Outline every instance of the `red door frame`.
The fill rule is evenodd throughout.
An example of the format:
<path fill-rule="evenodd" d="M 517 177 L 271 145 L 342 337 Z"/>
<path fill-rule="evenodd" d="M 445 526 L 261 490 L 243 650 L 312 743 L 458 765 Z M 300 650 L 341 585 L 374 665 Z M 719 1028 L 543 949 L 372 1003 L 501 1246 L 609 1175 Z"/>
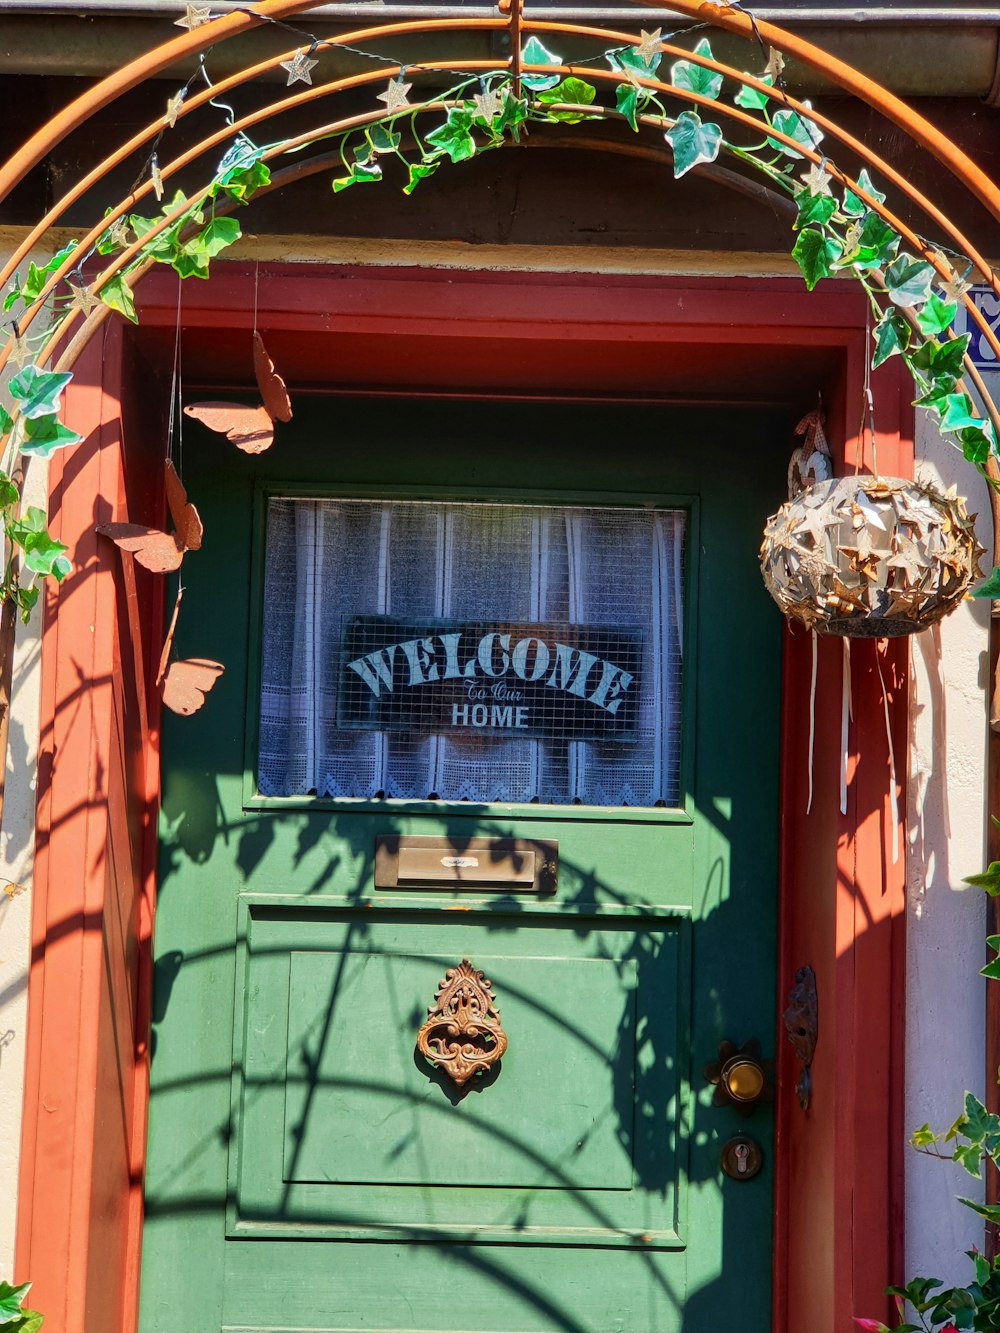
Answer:
<path fill-rule="evenodd" d="M 67 399 L 68 420 L 86 437 L 77 449 L 57 455 L 51 470 L 51 528 L 73 555 L 74 573 L 46 598 L 42 656 L 41 737 L 25 1109 L 21 1153 L 17 1272 L 34 1280 L 33 1302 L 62 1333 L 132 1333 L 137 1301 L 158 775 L 158 704 L 149 686 L 162 615 L 157 588 L 93 535 L 95 520 L 160 521 L 163 504 L 151 441 L 164 438 L 147 377 L 169 365 L 178 304 L 173 275 L 154 274 L 142 284 L 139 331 L 107 325 L 78 364 Z M 775 1333 L 843 1331 L 854 1314 L 885 1315 L 884 1283 L 899 1279 L 902 1233 L 903 855 L 893 864 L 888 742 L 881 681 L 885 680 L 901 810 L 906 773 L 906 651 L 860 641 L 850 656 L 853 716 L 847 752 L 848 804 L 839 813 L 840 707 L 817 709 L 812 813 L 806 814 L 810 638 L 787 633 L 783 683 L 775 1292 Z M 487 393 L 511 385 L 550 397 L 599 382 L 625 397 L 681 393 L 715 378 L 718 399 L 738 397 L 775 371 L 814 384 L 818 356 L 824 367 L 838 466 L 853 467 L 865 340 L 862 298 L 845 282 L 809 295 L 791 279 L 709 279 L 354 268 L 223 264 L 210 283 L 184 285 L 185 366 L 200 382 L 246 381 L 253 312 L 296 390 L 353 380 Z M 811 1109 L 803 1115 L 792 1092 L 799 1073 L 779 1020 L 794 970 L 808 962 L 818 975 L 820 1018 Z M 902 376 L 889 365 L 875 376 L 879 458 L 885 473 L 910 474 L 913 412 Z M 837 641 L 820 643 L 818 698 L 841 700 L 842 647 Z"/>

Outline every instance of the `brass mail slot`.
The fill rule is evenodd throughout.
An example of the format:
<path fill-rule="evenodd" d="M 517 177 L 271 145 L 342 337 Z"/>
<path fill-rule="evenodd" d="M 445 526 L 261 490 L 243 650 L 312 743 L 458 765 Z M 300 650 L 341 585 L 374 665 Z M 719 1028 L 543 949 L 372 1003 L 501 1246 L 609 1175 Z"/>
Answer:
<path fill-rule="evenodd" d="M 453 888 L 457 885 L 522 892 L 553 893 L 557 887 L 558 842 L 521 839 L 483 838 L 457 839 L 435 836 L 383 835 L 376 838 L 375 861 L 375 887 L 383 889 L 417 887 Z"/>

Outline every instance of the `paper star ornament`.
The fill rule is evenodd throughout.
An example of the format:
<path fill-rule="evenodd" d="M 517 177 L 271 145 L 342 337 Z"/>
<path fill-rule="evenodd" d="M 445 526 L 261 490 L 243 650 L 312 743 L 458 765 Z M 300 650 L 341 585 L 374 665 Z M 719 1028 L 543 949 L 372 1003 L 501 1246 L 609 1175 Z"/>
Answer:
<path fill-rule="evenodd" d="M 376 100 L 384 101 L 388 114 L 410 106 L 408 95 L 412 85 L 402 81 L 402 75 L 390 80 L 385 92 L 377 95 Z"/>
<path fill-rule="evenodd" d="M 174 25 L 189 30 L 193 30 L 210 21 L 211 21 L 211 6 L 197 3 L 186 3 L 184 16 L 176 20 Z"/>

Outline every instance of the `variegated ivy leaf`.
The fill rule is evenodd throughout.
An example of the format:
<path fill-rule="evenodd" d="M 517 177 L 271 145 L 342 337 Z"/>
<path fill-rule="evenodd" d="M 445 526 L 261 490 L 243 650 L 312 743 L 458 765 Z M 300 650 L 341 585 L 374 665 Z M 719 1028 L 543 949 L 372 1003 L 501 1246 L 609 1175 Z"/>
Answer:
<path fill-rule="evenodd" d="M 932 284 L 936 279 L 936 273 L 932 265 L 911 255 L 904 251 L 887 268 L 885 274 L 885 284 L 891 300 L 900 307 L 912 308 L 923 304 L 929 297 Z"/>
<path fill-rule="evenodd" d="M 54 372 L 42 371 L 33 365 L 27 365 L 17 375 L 12 377 L 8 384 L 9 393 L 17 404 L 22 417 L 28 419 L 39 418 L 57 412 L 62 391 L 72 378 L 72 372 Z"/>
<path fill-rule="evenodd" d="M 723 83 L 723 76 L 696 63 L 682 60 L 675 63 L 671 68 L 671 80 L 678 87 L 713 100 L 718 99 Z M 709 59 L 714 59 L 709 40 L 702 38 L 694 48 L 694 53 Z"/>
<path fill-rule="evenodd" d="M 823 141 L 824 134 L 814 122 L 801 116 L 796 112 L 785 108 L 775 112 L 771 122 L 774 129 L 806 148 L 815 149 Z M 802 154 L 787 144 L 769 137 L 768 142 L 775 148 L 787 156 L 796 159 L 801 158 Z M 811 104 L 805 101 L 803 105 L 808 108 Z"/>
<path fill-rule="evenodd" d="M 851 189 L 845 189 L 842 210 L 847 216 L 861 218 L 867 213 L 869 205 L 863 201 Z M 881 203 L 885 201 L 886 195 L 877 190 L 870 179 L 867 169 L 863 169 L 857 177 L 857 186 L 877 202 Z"/>
<path fill-rule="evenodd" d="M 758 110 L 764 108 L 770 99 L 768 94 L 761 92 L 754 88 L 744 84 L 735 95 L 734 101 L 736 105 L 749 110 Z M 759 77 L 759 81 L 773 87 L 774 80 L 772 75 L 766 73 L 763 77 Z"/>
<path fill-rule="evenodd" d="M 716 123 L 703 123 L 697 113 L 685 110 L 665 135 L 673 150 L 673 171 L 676 179 L 699 163 L 716 161 L 723 142 L 722 130 Z"/>
<path fill-rule="evenodd" d="M 522 66 L 535 65 L 559 65 L 563 63 L 561 57 L 547 50 L 537 38 L 532 36 L 525 44 L 521 52 Z M 538 91 L 554 87 L 560 80 L 561 74 L 540 74 L 522 73 L 521 80 L 522 85 L 534 91 Z"/>

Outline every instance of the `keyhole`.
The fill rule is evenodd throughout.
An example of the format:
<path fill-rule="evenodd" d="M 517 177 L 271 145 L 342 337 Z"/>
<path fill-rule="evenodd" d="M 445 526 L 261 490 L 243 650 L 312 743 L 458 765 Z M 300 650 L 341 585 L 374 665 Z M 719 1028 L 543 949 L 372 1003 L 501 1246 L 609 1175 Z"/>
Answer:
<path fill-rule="evenodd" d="M 743 1143 L 739 1143 L 735 1149 L 735 1154 L 737 1161 L 737 1170 L 739 1174 L 746 1174 L 748 1167 L 747 1162 L 749 1155 L 749 1149 L 747 1144 Z"/>

